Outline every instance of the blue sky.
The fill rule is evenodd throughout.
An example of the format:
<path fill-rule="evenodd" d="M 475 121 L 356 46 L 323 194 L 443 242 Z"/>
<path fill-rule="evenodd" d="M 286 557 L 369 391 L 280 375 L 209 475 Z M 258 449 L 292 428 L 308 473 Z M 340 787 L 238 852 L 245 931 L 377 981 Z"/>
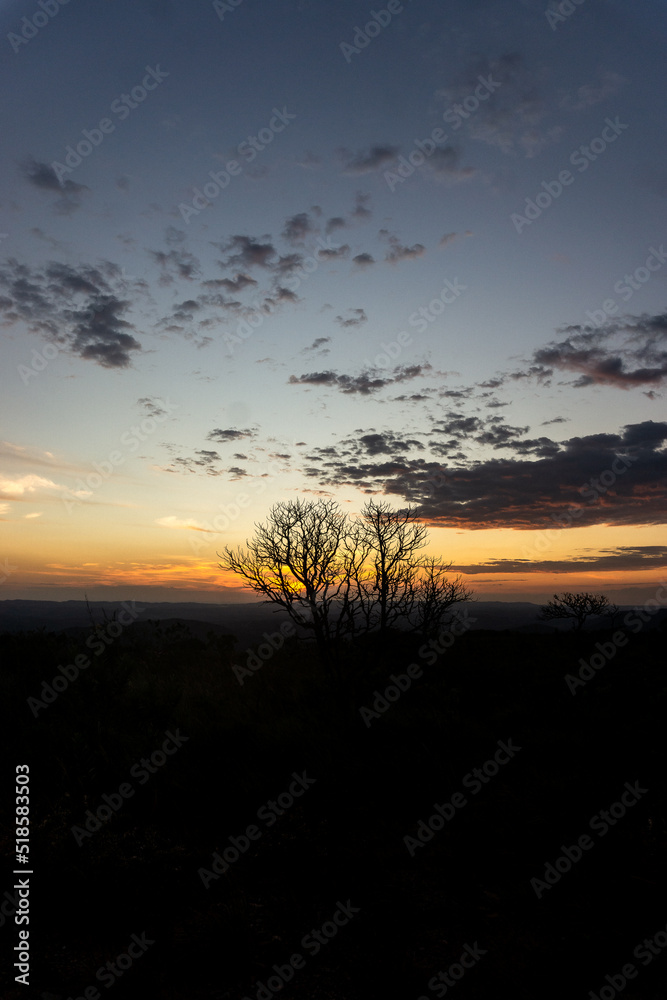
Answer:
<path fill-rule="evenodd" d="M 3 149 L 0 153 L 0 314 L 4 359 L 0 513 L 10 574 L 2 585 L 4 597 L 121 596 L 130 584 L 158 598 L 239 596 L 217 567 L 216 548 L 243 541 L 275 500 L 331 495 L 356 513 L 370 494 L 419 506 L 436 550 L 465 571 L 489 599 L 541 598 L 555 589 L 601 589 L 636 598 L 664 574 L 665 281 L 664 3 L 587 0 L 580 5 L 415 1 L 374 8 L 354 2 L 241 0 L 237 5 L 151 3 L 86 4 L 0 4 Z M 590 501 L 582 500 L 581 488 L 630 454 L 631 464 Z M 556 530 L 553 515 L 580 504 L 568 530 Z M 210 180 L 234 162 L 224 190 Z"/>

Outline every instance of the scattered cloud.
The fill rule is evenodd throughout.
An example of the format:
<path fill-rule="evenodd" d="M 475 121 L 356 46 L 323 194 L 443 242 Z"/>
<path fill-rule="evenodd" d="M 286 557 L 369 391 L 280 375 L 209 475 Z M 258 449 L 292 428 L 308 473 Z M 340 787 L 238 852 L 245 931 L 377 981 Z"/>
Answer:
<path fill-rule="evenodd" d="M 194 519 L 191 518 L 185 519 L 173 515 L 156 519 L 155 523 L 163 527 L 180 530 L 190 530 L 211 533 L 215 533 L 215 529 L 207 528 Z"/>
<path fill-rule="evenodd" d="M 340 148 L 339 153 L 343 162 L 343 174 L 362 174 L 371 173 L 382 168 L 388 163 L 392 162 L 398 155 L 400 151 L 400 146 L 386 145 L 373 145 L 367 150 L 353 154 L 348 150 Z"/>
<path fill-rule="evenodd" d="M 551 343 L 535 352 L 532 360 L 539 365 L 580 374 L 574 384 L 577 388 L 592 385 L 608 385 L 626 389 L 642 386 L 660 386 L 667 377 L 667 313 L 611 320 L 599 327 L 571 326 L 563 328 L 558 332 L 569 334 L 565 340 Z"/>
<path fill-rule="evenodd" d="M 348 313 L 347 317 L 340 315 L 335 316 L 335 321 L 343 328 L 353 328 L 364 324 L 368 318 L 363 308 L 354 308 L 346 311 Z"/>
<path fill-rule="evenodd" d="M 615 572 L 622 573 L 664 568 L 667 564 L 667 546 L 621 546 L 614 549 L 604 549 L 598 554 L 590 555 L 590 550 L 586 550 L 586 554 L 574 555 L 569 559 L 556 560 L 510 559 L 501 558 L 475 565 L 461 565 L 451 566 L 454 572 L 472 575 L 491 573 L 550 573 L 559 574 Z"/>
<path fill-rule="evenodd" d="M 52 166 L 29 157 L 21 166 L 21 174 L 27 182 L 40 190 L 57 193 L 59 197 L 54 206 L 56 213 L 62 215 L 69 215 L 81 207 L 81 196 L 91 190 L 85 185 L 76 183 L 70 180 L 65 180 L 62 184 Z"/>
<path fill-rule="evenodd" d="M 307 212 L 300 212 L 287 219 L 281 235 L 285 241 L 293 245 L 302 245 L 310 234 L 319 232 L 319 227 L 312 220 Z"/>
<path fill-rule="evenodd" d="M 364 252 L 357 255 L 353 258 L 353 264 L 360 268 L 364 268 L 373 265 L 375 262 L 375 260 L 370 253 Z"/>
<path fill-rule="evenodd" d="M 646 422 L 627 425 L 621 433 L 588 435 L 554 443 L 544 438 L 515 443 L 516 456 L 481 459 L 468 457 L 461 448 L 467 448 L 470 429 L 479 438 L 488 433 L 468 418 L 454 416 L 439 427 L 443 438 L 441 449 L 429 441 L 430 454 L 447 456 L 447 463 L 409 454 L 407 447 L 390 462 L 372 462 L 360 443 L 365 434 L 338 442 L 337 446 L 312 452 L 306 474 L 323 488 L 353 487 L 369 492 L 403 497 L 405 501 L 420 506 L 420 517 L 430 525 L 472 529 L 507 528 L 526 530 L 557 527 L 565 513 L 574 508 L 579 512 L 565 522 L 574 526 L 661 524 L 665 522 L 664 495 L 667 488 L 667 423 Z M 495 449 L 512 447 L 500 434 L 490 445 Z M 530 460 L 521 452 L 531 452 Z"/>
<path fill-rule="evenodd" d="M 357 376 L 352 376 L 345 374 L 338 374 L 332 371 L 315 372 L 298 376 L 291 375 L 288 384 L 333 387 L 345 394 L 354 394 L 369 395 L 390 385 L 406 381 L 420 376 L 431 370 L 429 365 L 396 367 L 392 374 L 384 377 L 379 376 L 375 371 L 363 372 Z"/>
<path fill-rule="evenodd" d="M 257 436 L 257 431 L 252 429 L 239 430 L 234 428 L 230 428 L 224 429 L 216 428 L 207 434 L 207 439 L 219 443 L 229 443 L 244 438 L 253 438 Z"/>
<path fill-rule="evenodd" d="M 34 269 L 10 259 L 0 271 L 0 287 L 6 294 L 0 297 L 0 314 L 9 325 L 21 321 L 31 331 L 42 335 L 60 350 L 97 363 L 105 368 L 125 368 L 131 365 L 132 352 L 141 351 L 141 344 L 133 337 L 134 325 L 125 318 L 129 311 L 130 301 L 118 295 L 123 291 L 120 268 L 105 260 L 95 267 L 87 264 L 72 265 L 52 261 L 40 269 Z"/>

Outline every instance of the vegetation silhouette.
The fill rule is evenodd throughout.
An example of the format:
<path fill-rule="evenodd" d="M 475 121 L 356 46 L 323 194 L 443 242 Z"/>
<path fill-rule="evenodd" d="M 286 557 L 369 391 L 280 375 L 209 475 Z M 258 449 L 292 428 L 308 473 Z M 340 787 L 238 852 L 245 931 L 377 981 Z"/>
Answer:
<path fill-rule="evenodd" d="M 320 928 L 342 900 L 360 908 L 360 914 L 296 974 L 290 988 L 294 997 L 350 1000 L 387 995 L 424 996 L 429 979 L 458 959 L 465 944 L 477 942 L 488 953 L 460 987 L 468 998 L 487 1000 L 507 977 L 515 1000 L 570 996 L 573 984 L 596 985 L 628 959 L 640 938 L 663 929 L 667 847 L 667 806 L 664 788 L 665 712 L 664 634 L 667 612 L 634 634 L 574 697 L 563 679 L 612 634 L 587 627 L 541 632 L 478 629 L 464 632 L 442 656 L 426 658 L 418 607 L 409 621 L 385 618 L 387 642 L 382 638 L 381 578 L 405 531 L 408 547 L 416 536 L 405 519 L 382 557 L 369 553 L 362 579 L 368 585 L 372 630 L 362 610 L 342 652 L 354 659 L 353 724 L 344 721 L 314 644 L 289 638 L 243 686 L 235 679 L 233 639 L 196 623 L 133 622 L 35 718 L 26 703 L 82 651 L 100 625 L 91 615 L 91 629 L 0 634 L 0 724 L 15 750 L 11 763 L 30 764 L 31 852 L 39 866 L 39 893 L 29 926 L 39 944 L 32 963 L 32 984 L 45 995 L 78 997 L 96 983 L 95 971 L 124 951 L 133 932 L 156 942 L 115 987 L 123 996 L 197 1000 L 215 996 L 254 997 L 276 963 L 283 967 L 310 928 Z M 589 820 L 636 781 L 651 791 L 538 901 L 529 881 L 589 829 Z M 423 674 L 368 728 L 358 712 L 414 661 Z M 411 856 L 403 839 L 457 791 L 470 801 Z M 473 796 L 461 778 L 492 757 L 501 739 L 522 750 Z M 257 815 L 262 804 L 277 799 L 304 770 L 316 784 L 267 827 Z M 132 769 L 160 749 L 169 732 L 187 741 L 142 783 Z M 651 999 L 664 994 L 664 973 L 658 960 L 635 979 L 633 997 Z M 198 871 L 245 838 L 248 844 L 226 871 L 204 888 Z M 10 881 L 0 920 L 0 933 L 12 934 Z M 0 959 L 0 972 L 13 977 L 10 947 Z M 251 823 L 262 830 L 258 841 L 245 835 Z M 125 782 L 134 793 L 120 803 L 119 790 Z M 319 549 L 336 565 L 322 534 Z M 308 620 L 310 605 L 295 605 Z"/>
<path fill-rule="evenodd" d="M 564 592 L 560 594 L 554 594 L 554 598 L 540 608 L 540 620 L 545 621 L 554 620 L 571 619 L 573 629 L 581 630 L 588 618 L 600 616 L 610 617 L 613 621 L 619 610 L 617 606 L 611 603 L 605 595 L 598 595 L 587 592 L 578 593 Z"/>
<path fill-rule="evenodd" d="M 285 609 L 301 632 L 314 636 L 319 660 L 326 673 L 340 683 L 344 653 L 349 651 L 349 640 L 376 633 L 382 646 L 393 629 L 430 636 L 446 627 L 454 607 L 472 599 L 472 593 L 459 578 L 447 579 L 451 564 L 418 554 L 427 542 L 427 529 L 417 521 L 417 509 L 393 510 L 388 503 L 368 500 L 357 520 L 343 513 L 335 500 L 308 501 L 299 499 L 274 504 L 265 523 L 256 525 L 255 537 L 243 548 L 225 548 L 220 567 L 241 576 L 252 590 Z"/>

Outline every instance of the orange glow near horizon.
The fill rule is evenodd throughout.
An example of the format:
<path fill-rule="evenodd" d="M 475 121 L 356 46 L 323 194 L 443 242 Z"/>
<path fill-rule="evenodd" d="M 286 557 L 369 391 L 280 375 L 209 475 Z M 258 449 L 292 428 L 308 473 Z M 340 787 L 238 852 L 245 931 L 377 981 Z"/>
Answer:
<path fill-rule="evenodd" d="M 185 529 L 171 531 L 151 525 L 134 525 L 132 531 L 115 524 L 115 532 L 94 532 L 92 522 L 87 532 L 67 530 L 70 525 L 49 525 L 47 539 L 44 532 L 34 533 L 35 520 L 26 523 L 24 531 L 15 532 L 8 553 L 2 597 L 9 597 L 12 592 L 55 587 L 78 596 L 88 589 L 142 588 L 143 592 L 154 590 L 157 602 L 170 590 L 193 594 L 193 601 L 208 593 L 211 600 L 262 600 L 234 574 L 220 568 L 216 553 L 227 544 L 237 544 L 236 540 L 213 538 Z M 518 560 L 517 552 L 527 551 L 539 533 L 496 529 L 478 532 L 439 528 L 431 530 L 425 553 L 449 559 L 453 564 L 452 575 L 460 575 L 477 596 L 486 600 L 517 600 L 516 594 L 541 596 L 564 590 L 614 591 L 623 588 L 647 589 L 659 585 L 667 574 L 657 569 L 632 569 L 621 571 L 564 571 L 530 570 L 532 559 L 511 573 L 501 566 L 478 572 L 461 572 L 457 566 L 483 566 L 494 560 Z M 573 551 L 592 557 L 611 548 L 617 529 L 598 527 L 576 530 L 576 545 L 572 544 L 574 532 L 557 532 L 550 549 L 539 554 L 534 562 L 571 559 Z M 635 529 L 637 544 L 657 544 L 658 528 Z M 243 536 L 238 532 L 240 544 L 252 531 L 250 525 Z M 621 531 L 627 541 L 627 528 Z M 196 544 L 189 542 L 196 535 Z"/>

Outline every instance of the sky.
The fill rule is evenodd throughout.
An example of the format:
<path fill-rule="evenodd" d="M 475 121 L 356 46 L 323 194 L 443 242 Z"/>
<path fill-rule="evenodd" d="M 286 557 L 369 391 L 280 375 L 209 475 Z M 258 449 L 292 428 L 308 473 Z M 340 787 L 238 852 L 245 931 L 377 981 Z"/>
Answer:
<path fill-rule="evenodd" d="M 0 599 L 229 601 L 254 598 L 219 567 L 219 551 L 245 542 L 279 500 L 333 498 L 353 517 L 370 498 L 416 509 L 429 530 L 429 554 L 442 556 L 482 600 L 541 601 L 562 589 L 605 592 L 624 604 L 645 600 L 667 576 L 666 507 L 667 262 L 664 50 L 667 4 L 662 0 L 551 2 L 544 0 L 396 0 L 374 7 L 356 0 L 199 0 L 115 0 L 111 3 L 0 0 L 0 77 L 5 96 L 0 113 L 0 330 L 2 338 L 0 462 Z"/>

